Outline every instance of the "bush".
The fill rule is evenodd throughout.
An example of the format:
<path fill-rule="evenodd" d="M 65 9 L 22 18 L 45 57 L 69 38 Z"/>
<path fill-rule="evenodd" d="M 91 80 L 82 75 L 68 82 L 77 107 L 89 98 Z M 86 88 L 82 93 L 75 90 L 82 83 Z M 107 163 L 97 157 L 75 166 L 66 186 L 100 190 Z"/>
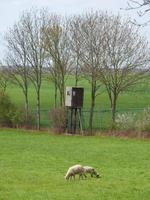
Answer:
<path fill-rule="evenodd" d="M 150 107 L 149 107 L 145 109 L 144 110 L 140 116 L 136 123 L 136 127 L 138 131 L 143 132 L 149 132 L 150 130 Z"/>
<path fill-rule="evenodd" d="M 33 127 L 34 121 L 35 123 L 35 118 L 34 118 L 32 113 L 29 112 L 28 119 L 27 121 L 26 118 L 24 110 L 17 109 L 13 103 L 11 101 L 9 97 L 9 96 L 2 92 L 0 92 L 0 126 L 5 127 L 16 127 L 14 128 L 22 127 L 29 128 Z"/>
<path fill-rule="evenodd" d="M 142 113 L 137 117 L 136 114 L 130 113 L 118 114 L 116 118 L 116 123 L 115 125 L 117 130 L 126 131 L 135 131 L 139 134 L 137 135 L 141 134 L 140 135 L 144 132 L 149 134 L 150 130 L 150 107 L 149 107 L 145 109 L 144 109 Z"/>
<path fill-rule="evenodd" d="M 59 133 L 64 133 L 66 128 L 66 113 L 64 108 L 53 108 L 49 113 L 49 114 L 51 125 L 55 132 L 61 134 Z"/>
<path fill-rule="evenodd" d="M 26 119 L 26 115 L 24 109 L 17 109 L 11 119 L 13 127 L 18 127 L 16 128 L 21 127 L 26 128 L 28 129 L 29 127 L 29 129 L 34 127 L 35 123 L 35 114 L 34 114 L 30 112 L 28 112 L 28 119 Z"/>
<path fill-rule="evenodd" d="M 9 95 L 8 97 L 5 93 L 1 92 L 0 93 L 0 125 L 3 126 L 12 127 L 13 125 L 13 118 L 15 114 L 16 110 L 15 106 L 12 103 L 9 97 Z"/>
<path fill-rule="evenodd" d="M 131 130 L 135 130 L 136 116 L 135 114 L 131 113 L 126 113 L 122 114 L 118 114 L 116 118 L 116 129 L 127 131 Z"/>

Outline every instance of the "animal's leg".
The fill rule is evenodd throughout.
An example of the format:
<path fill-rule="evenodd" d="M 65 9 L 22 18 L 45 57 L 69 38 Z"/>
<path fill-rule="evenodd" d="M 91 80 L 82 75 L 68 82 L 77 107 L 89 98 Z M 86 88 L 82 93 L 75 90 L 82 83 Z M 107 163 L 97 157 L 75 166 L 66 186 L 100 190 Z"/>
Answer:
<path fill-rule="evenodd" d="M 83 175 L 86 179 L 87 177 L 85 173 L 84 172 Z"/>
<path fill-rule="evenodd" d="M 82 173 L 78 176 L 82 177 L 82 180 L 85 176 L 86 179 L 87 175 L 86 177 L 85 173 Z"/>
<path fill-rule="evenodd" d="M 82 174 L 80 172 L 79 177 L 80 180 L 82 175 Z"/>

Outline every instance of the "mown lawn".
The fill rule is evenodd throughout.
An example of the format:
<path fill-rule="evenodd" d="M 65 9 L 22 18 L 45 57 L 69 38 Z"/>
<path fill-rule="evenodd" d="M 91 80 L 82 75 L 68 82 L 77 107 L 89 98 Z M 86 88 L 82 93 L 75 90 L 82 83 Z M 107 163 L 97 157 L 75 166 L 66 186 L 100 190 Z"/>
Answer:
<path fill-rule="evenodd" d="M 125 139 L 97 136 L 90 137 L 74 136 L 58 136 L 47 133 L 40 133 L 17 130 L 8 130 L 2 129 L 0 132 L 0 200 L 85 200 L 149 200 L 150 196 L 150 140 Z M 78 178 L 74 181 L 68 181 L 64 180 L 64 176 L 69 166 L 77 163 L 94 166 L 102 175 L 102 179 L 98 179 L 89 177 L 85 180 L 78 180 Z"/>

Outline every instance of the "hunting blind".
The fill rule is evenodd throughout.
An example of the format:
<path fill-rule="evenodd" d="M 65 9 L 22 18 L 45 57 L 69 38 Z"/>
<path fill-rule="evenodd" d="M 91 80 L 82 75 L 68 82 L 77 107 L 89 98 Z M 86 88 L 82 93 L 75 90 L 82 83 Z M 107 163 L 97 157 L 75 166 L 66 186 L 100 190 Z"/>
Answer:
<path fill-rule="evenodd" d="M 68 131 L 68 132 L 72 133 L 76 133 L 76 129 L 79 128 L 81 132 L 83 132 L 82 130 L 81 109 L 83 106 L 83 100 L 84 92 L 84 88 L 80 87 L 66 87 L 66 93 L 65 104 L 67 112 L 67 120 L 66 127 Z"/>
<path fill-rule="evenodd" d="M 84 89 L 81 87 L 66 87 L 66 93 L 65 106 L 75 108 L 82 108 L 83 106 L 83 101 Z"/>

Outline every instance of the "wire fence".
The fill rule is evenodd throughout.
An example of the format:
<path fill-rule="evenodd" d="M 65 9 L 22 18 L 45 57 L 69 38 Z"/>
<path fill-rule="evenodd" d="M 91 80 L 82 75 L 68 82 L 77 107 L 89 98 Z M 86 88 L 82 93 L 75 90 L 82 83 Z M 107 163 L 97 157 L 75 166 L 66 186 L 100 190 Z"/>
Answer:
<path fill-rule="evenodd" d="M 98 130 L 106 130 L 110 128 L 112 124 L 112 117 L 111 110 L 105 109 L 101 110 L 95 110 L 93 113 L 93 129 Z M 50 120 L 49 113 L 51 111 L 47 110 L 41 110 L 41 127 L 46 128 L 51 128 L 52 125 Z M 82 125 L 82 126 L 84 130 L 88 130 L 89 126 L 90 113 L 90 109 L 82 109 L 81 115 Z M 118 109 L 116 113 L 116 115 L 119 114 L 129 113 L 136 114 L 138 116 L 142 113 L 143 109 L 144 108 L 131 108 L 129 109 Z"/>

